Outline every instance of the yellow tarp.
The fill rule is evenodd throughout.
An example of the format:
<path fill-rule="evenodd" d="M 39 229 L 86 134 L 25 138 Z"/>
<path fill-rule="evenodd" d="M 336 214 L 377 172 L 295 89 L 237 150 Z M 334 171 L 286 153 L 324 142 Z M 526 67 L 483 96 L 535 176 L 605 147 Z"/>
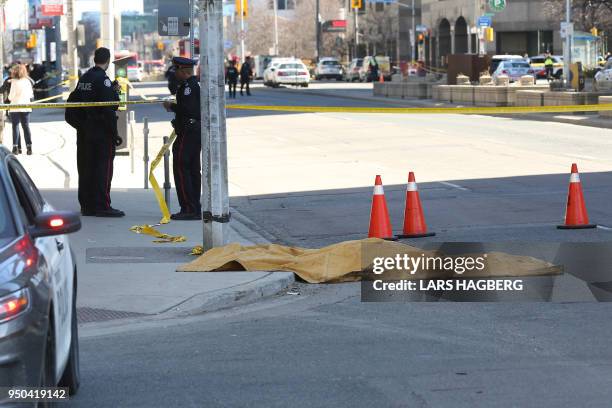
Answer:
<path fill-rule="evenodd" d="M 374 239 L 369 239 L 342 242 L 319 249 L 308 249 L 271 244 L 267 245 L 245 246 L 235 243 L 209 250 L 193 261 L 178 268 L 178 272 L 247 271 L 292 271 L 308 283 L 343 282 L 354 281 L 373 276 L 371 260 L 374 256 L 391 256 L 407 254 L 412 257 L 427 256 L 445 256 L 438 251 L 427 251 L 397 242 Z M 471 271 L 459 275 L 447 270 L 418 270 L 413 275 L 403 272 L 385 272 L 381 277 L 388 279 L 414 279 L 456 277 L 511 277 L 552 275 L 560 273 L 561 269 L 549 263 L 531 257 L 511 255 L 499 252 L 491 252 L 486 255 L 486 269 L 482 271 Z"/>

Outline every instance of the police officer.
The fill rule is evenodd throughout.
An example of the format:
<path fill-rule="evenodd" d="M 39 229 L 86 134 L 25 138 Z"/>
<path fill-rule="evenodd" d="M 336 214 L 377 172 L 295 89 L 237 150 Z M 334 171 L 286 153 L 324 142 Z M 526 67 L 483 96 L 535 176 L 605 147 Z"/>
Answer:
<path fill-rule="evenodd" d="M 235 61 L 230 59 L 229 64 L 226 70 L 225 78 L 229 88 L 229 98 L 236 98 L 236 88 L 239 76 L 239 72 L 235 65 Z"/>
<path fill-rule="evenodd" d="M 177 136 L 172 148 L 173 158 L 173 169 L 175 185 L 180 206 L 180 212 L 171 215 L 172 220 L 200 220 L 202 216 L 200 203 L 201 185 L 201 169 L 200 160 L 201 154 L 200 109 L 200 87 L 197 78 L 194 74 L 194 66 L 196 62 L 188 58 L 174 57 L 173 62 L 176 68 L 175 75 L 180 84 L 176 94 L 176 103 L 164 102 L 165 110 L 175 112 L 175 118 L 172 122 Z"/>
<path fill-rule="evenodd" d="M 81 207 L 81 214 L 85 216 L 110 217 L 122 217 L 126 213 L 111 207 L 110 191 L 113 174 L 113 164 L 116 146 L 120 145 L 122 141 L 118 134 L 116 112 L 118 106 L 77 108 L 70 109 L 76 118 L 69 123 L 77 128 L 77 168 L 79 175 L 79 187 L 78 196 Z M 94 56 L 95 66 L 81 76 L 75 89 L 70 96 L 69 102 L 92 102 L 119 101 L 117 84 L 112 82 L 106 74 L 110 61 L 110 51 L 104 47 L 96 49 Z M 67 108 L 66 119 L 68 120 L 70 112 Z"/>

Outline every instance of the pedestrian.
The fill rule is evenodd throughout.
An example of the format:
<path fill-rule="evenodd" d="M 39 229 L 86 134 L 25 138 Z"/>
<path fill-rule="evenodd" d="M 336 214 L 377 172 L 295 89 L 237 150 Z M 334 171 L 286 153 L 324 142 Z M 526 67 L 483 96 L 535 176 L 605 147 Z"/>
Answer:
<path fill-rule="evenodd" d="M 554 66 L 554 62 L 549 52 L 546 56 L 544 63 L 546 76 L 547 80 L 550 81 L 553 77 Z"/>
<path fill-rule="evenodd" d="M 370 75 L 370 79 L 369 81 L 373 82 L 377 80 L 379 75 L 379 67 L 376 58 L 375 59 L 374 55 L 370 61 L 369 70 Z"/>
<path fill-rule="evenodd" d="M 123 217 L 126 213 L 111 206 L 110 192 L 113 173 L 113 164 L 116 147 L 123 143 L 118 134 L 116 109 L 118 106 L 74 108 L 66 108 L 66 121 L 77 130 L 77 168 L 79 176 L 78 189 L 78 197 L 81 208 L 81 214 L 85 216 L 108 217 Z M 113 83 L 105 73 L 110 64 L 110 52 L 106 47 L 96 49 L 94 56 L 95 65 L 81 76 L 74 91 L 69 95 L 68 102 L 96 102 L 119 101 L 119 88 L 117 82 Z"/>
<path fill-rule="evenodd" d="M 225 76 L 227 85 L 228 83 L 229 93 L 229 98 L 236 98 L 236 90 L 239 74 L 238 70 L 235 65 L 235 61 L 230 59 L 229 64 L 226 70 L 226 74 Z"/>
<path fill-rule="evenodd" d="M 176 103 L 166 101 L 163 105 L 167 112 L 175 112 L 175 118 L 172 123 L 176 133 L 176 139 L 172 147 L 174 179 L 181 211 L 171 215 L 172 220 L 202 220 L 200 199 L 201 189 L 201 167 L 200 163 L 201 151 L 200 96 L 200 86 L 197 78 L 194 74 L 194 68 L 196 61 L 181 57 L 173 57 L 176 78 L 179 83 L 176 95 Z"/>
<path fill-rule="evenodd" d="M 250 82 L 252 78 L 252 69 L 250 60 L 250 56 L 246 56 L 245 60 L 240 69 L 240 84 L 241 86 L 240 91 L 241 97 L 243 94 L 243 89 L 246 84 L 246 92 L 249 97 L 251 95 L 250 88 Z"/>
<path fill-rule="evenodd" d="M 34 95 L 31 81 L 29 78 L 26 66 L 22 64 L 17 64 L 12 69 L 12 76 L 10 89 L 8 99 L 11 105 L 20 104 L 27 104 L 31 102 Z M 21 155 L 22 151 L 21 138 L 19 127 L 20 123 L 23 130 L 28 156 L 32 154 L 32 146 L 31 133 L 29 125 L 29 116 L 31 112 L 31 108 L 11 109 L 9 113 L 12 125 L 13 145 L 12 153 Z"/>

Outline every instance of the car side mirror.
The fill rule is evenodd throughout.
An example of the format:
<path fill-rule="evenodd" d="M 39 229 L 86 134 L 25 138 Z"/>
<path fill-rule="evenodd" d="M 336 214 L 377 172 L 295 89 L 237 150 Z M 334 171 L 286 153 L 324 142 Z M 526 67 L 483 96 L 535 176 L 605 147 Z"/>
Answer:
<path fill-rule="evenodd" d="M 75 212 L 63 211 L 53 211 L 39 214 L 34 221 L 34 225 L 29 228 L 29 232 L 32 238 L 46 237 L 47 236 L 61 235 L 75 232 L 81 230 L 81 223 L 79 214 Z"/>

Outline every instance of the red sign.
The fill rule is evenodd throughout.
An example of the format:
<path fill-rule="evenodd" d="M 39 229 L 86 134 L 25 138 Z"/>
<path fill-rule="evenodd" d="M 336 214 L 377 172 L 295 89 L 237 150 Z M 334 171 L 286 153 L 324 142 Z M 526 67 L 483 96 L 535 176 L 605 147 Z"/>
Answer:
<path fill-rule="evenodd" d="M 41 14 L 45 16 L 62 16 L 64 13 L 63 4 L 63 0 L 42 0 L 41 9 Z"/>
<path fill-rule="evenodd" d="M 331 27 L 336 28 L 346 28 L 347 26 L 347 21 L 345 20 L 332 20 L 331 23 Z"/>

